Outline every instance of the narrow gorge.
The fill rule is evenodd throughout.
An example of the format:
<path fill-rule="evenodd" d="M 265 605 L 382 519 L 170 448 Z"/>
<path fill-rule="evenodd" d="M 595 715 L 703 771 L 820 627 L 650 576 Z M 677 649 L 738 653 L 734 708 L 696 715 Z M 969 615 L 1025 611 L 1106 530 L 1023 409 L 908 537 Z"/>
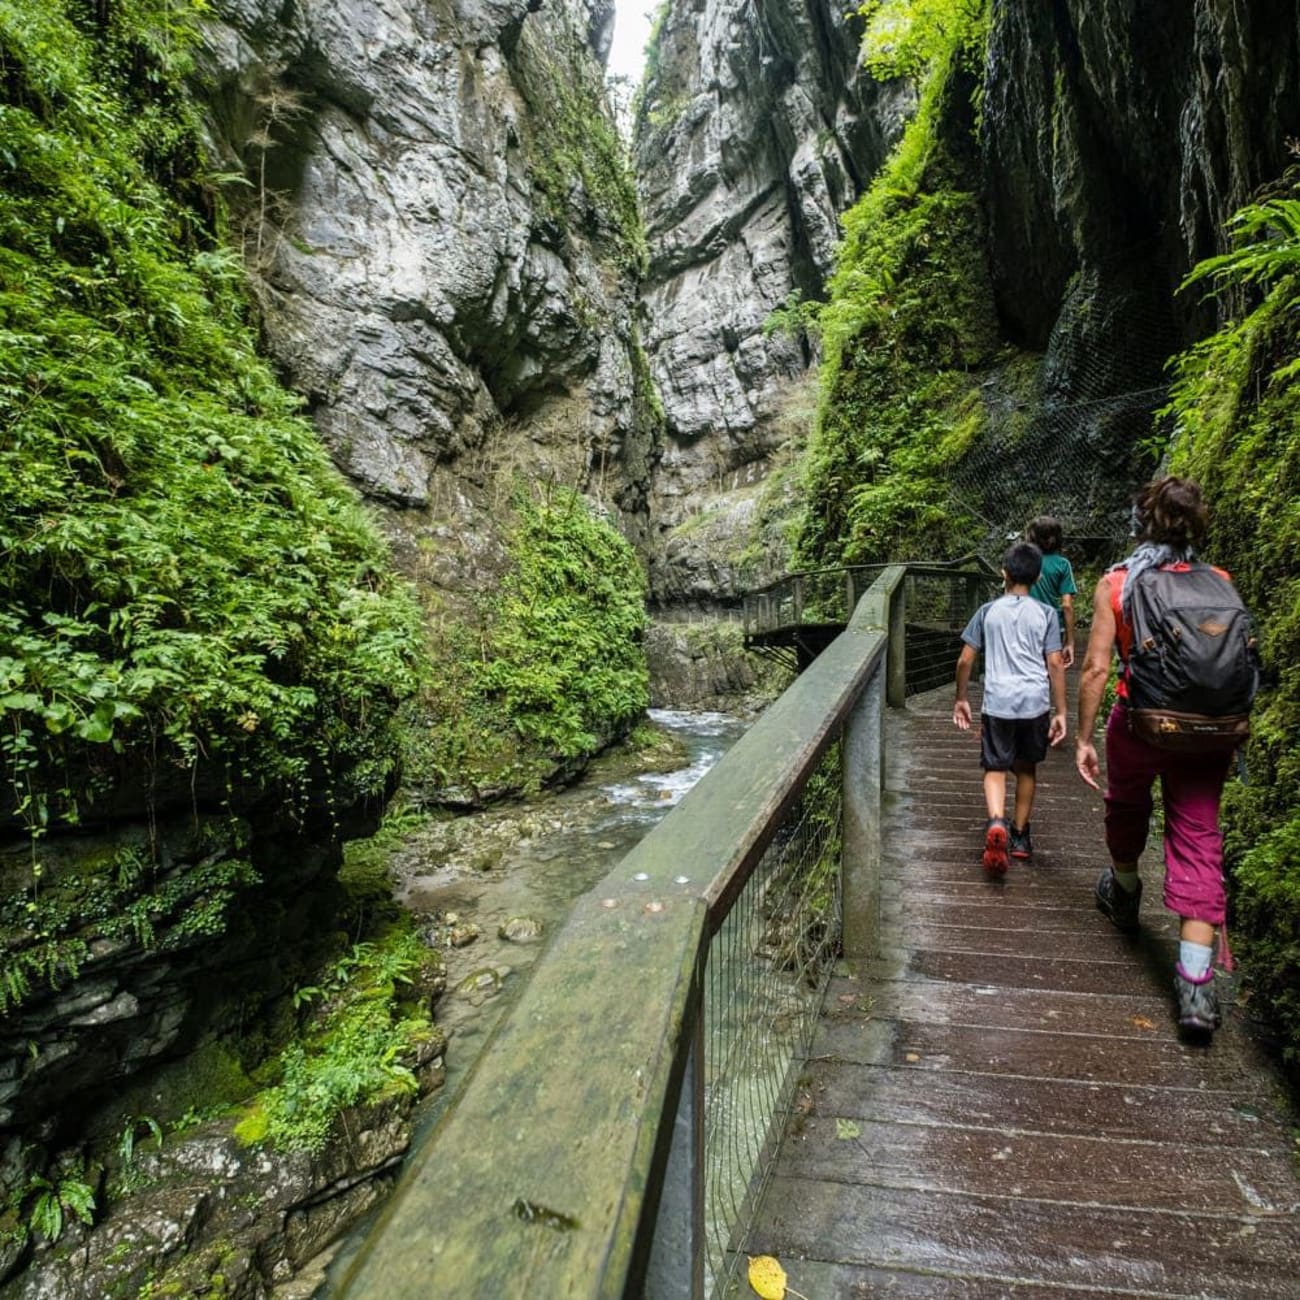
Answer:
<path fill-rule="evenodd" d="M 827 0 L 662 0 L 624 139 L 604 84 L 614 0 L 0 0 L 0 480 L 4 490 L 0 656 L 5 837 L 0 853 L 0 1297 L 324 1296 L 329 1259 L 395 1180 L 419 1105 L 443 1080 L 446 925 L 432 934 L 393 902 L 389 865 L 416 830 L 565 787 L 611 750 L 653 751 L 647 706 L 756 709 L 785 679 L 741 647 L 738 597 L 788 571 L 907 558 L 991 557 L 1036 512 L 1058 513 L 1085 573 L 1121 553 L 1134 486 L 1162 465 L 1200 477 L 1215 507 L 1212 556 L 1232 569 L 1259 622 L 1270 684 L 1227 816 L 1234 919 L 1254 1003 L 1291 1066 L 1300 1051 L 1300 771 L 1292 738 L 1300 719 L 1300 448 L 1295 399 L 1300 250 L 1300 7 L 1294 1 L 870 0 L 853 13 Z"/>

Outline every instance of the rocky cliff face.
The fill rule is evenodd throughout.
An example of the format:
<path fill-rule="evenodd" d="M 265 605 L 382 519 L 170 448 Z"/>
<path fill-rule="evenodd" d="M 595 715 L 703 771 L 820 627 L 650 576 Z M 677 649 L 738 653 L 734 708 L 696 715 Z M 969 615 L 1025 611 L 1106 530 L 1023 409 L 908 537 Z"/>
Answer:
<path fill-rule="evenodd" d="M 725 555 L 741 547 L 750 527 L 756 491 L 774 456 L 799 433 L 806 411 L 791 415 L 787 408 L 815 357 L 801 332 L 764 334 L 764 321 L 793 294 L 819 299 L 839 234 L 838 215 L 854 201 L 895 140 L 914 100 L 907 86 L 883 86 L 855 72 L 860 31 L 831 0 L 760 0 L 744 7 L 726 0 L 671 0 L 660 23 L 636 124 L 636 156 L 651 259 L 643 291 L 651 366 L 665 408 L 667 437 L 653 486 L 652 593 L 660 602 L 725 595 L 746 580 Z M 707 556 L 678 528 L 707 515 Z"/>
<path fill-rule="evenodd" d="M 1296 89 L 1300 76 L 1300 11 L 1291 0 L 1266 0 L 1246 7 L 1224 0 L 1134 5 L 1124 0 L 1070 0 L 1049 5 L 1015 0 L 994 8 L 983 103 L 986 179 L 993 265 L 1002 316 L 1014 335 L 1035 349 L 1047 343 L 1073 276 L 1080 272 L 1148 301 L 1182 343 L 1207 324 L 1193 298 L 1172 299 L 1186 269 L 1222 246 L 1222 226 L 1259 184 L 1281 173 L 1300 120 Z"/>
<path fill-rule="evenodd" d="M 387 506 L 408 561 L 426 580 L 453 588 L 472 584 L 494 552 L 494 480 L 513 472 L 572 483 L 616 503 L 634 536 L 643 514 L 648 433 L 636 414 L 638 348 L 631 323 L 632 286 L 641 237 L 634 199 L 603 105 L 600 64 L 613 26 L 610 0 L 385 0 L 363 5 L 336 0 L 218 0 L 201 70 L 216 150 L 247 182 L 241 203 L 244 249 L 259 279 L 266 344 L 307 406 L 338 463 L 369 497 Z"/>
<path fill-rule="evenodd" d="M 984 85 L 980 190 L 987 210 L 989 262 L 1000 321 L 1012 342 L 1044 356 L 1022 428 L 1010 419 L 959 475 L 961 491 L 977 495 L 993 481 L 1016 518 L 1049 507 L 1077 534 L 1122 538 L 1132 489 L 1154 466 L 1140 449 L 1168 395 L 1167 360 L 1214 326 L 1213 307 L 1198 290 L 1180 295 L 1177 287 L 1194 264 L 1226 247 L 1225 223 L 1259 186 L 1281 175 L 1300 124 L 1300 12 L 1293 3 L 1270 0 L 1247 7 L 1220 0 L 1135 6 L 1125 0 L 1065 0 L 1051 5 L 1011 0 L 993 7 Z M 1007 466 L 1014 461 L 1023 479 L 1007 487 Z"/>

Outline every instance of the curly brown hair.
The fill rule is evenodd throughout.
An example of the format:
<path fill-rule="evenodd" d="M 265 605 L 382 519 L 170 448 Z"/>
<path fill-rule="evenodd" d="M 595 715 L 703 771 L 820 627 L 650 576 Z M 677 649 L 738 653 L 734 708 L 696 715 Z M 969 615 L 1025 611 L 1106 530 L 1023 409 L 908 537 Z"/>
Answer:
<path fill-rule="evenodd" d="M 1063 532 L 1059 521 L 1056 517 L 1043 515 L 1037 517 L 1030 522 L 1026 529 L 1025 539 L 1037 546 L 1045 554 L 1058 552 L 1062 544 Z"/>
<path fill-rule="evenodd" d="M 1193 480 L 1171 475 L 1154 480 L 1145 486 L 1135 498 L 1136 534 L 1138 540 L 1182 548 L 1200 547 L 1208 526 L 1208 510 L 1201 488 Z"/>

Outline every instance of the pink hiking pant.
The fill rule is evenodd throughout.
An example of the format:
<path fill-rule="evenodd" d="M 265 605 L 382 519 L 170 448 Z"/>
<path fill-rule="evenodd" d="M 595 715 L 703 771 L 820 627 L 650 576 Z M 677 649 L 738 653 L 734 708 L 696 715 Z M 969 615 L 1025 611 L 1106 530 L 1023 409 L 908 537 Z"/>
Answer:
<path fill-rule="evenodd" d="M 1218 819 L 1220 798 L 1230 762 L 1231 754 L 1181 754 L 1154 748 L 1130 735 L 1122 704 L 1117 704 L 1109 717 L 1106 732 L 1107 787 L 1105 797 L 1105 825 L 1107 848 L 1115 861 L 1135 862 L 1145 847 L 1152 808 L 1152 785 L 1158 776 L 1162 783 L 1165 826 L 1165 858 L 1164 905 L 1177 915 L 1219 926 L 1225 921 L 1225 895 L 1222 872 L 1222 839 Z"/>

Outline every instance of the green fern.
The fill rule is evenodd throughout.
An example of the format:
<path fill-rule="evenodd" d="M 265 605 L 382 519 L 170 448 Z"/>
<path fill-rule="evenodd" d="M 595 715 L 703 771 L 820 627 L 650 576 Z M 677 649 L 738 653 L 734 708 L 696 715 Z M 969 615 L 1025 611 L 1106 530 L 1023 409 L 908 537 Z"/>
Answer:
<path fill-rule="evenodd" d="M 1300 272 L 1300 198 L 1277 197 L 1246 206 L 1229 221 L 1227 228 L 1230 237 L 1238 246 L 1225 253 L 1202 261 L 1187 276 L 1179 288 L 1183 289 L 1208 279 L 1213 280 L 1216 287 L 1247 285 L 1270 286 L 1286 276 Z"/>

